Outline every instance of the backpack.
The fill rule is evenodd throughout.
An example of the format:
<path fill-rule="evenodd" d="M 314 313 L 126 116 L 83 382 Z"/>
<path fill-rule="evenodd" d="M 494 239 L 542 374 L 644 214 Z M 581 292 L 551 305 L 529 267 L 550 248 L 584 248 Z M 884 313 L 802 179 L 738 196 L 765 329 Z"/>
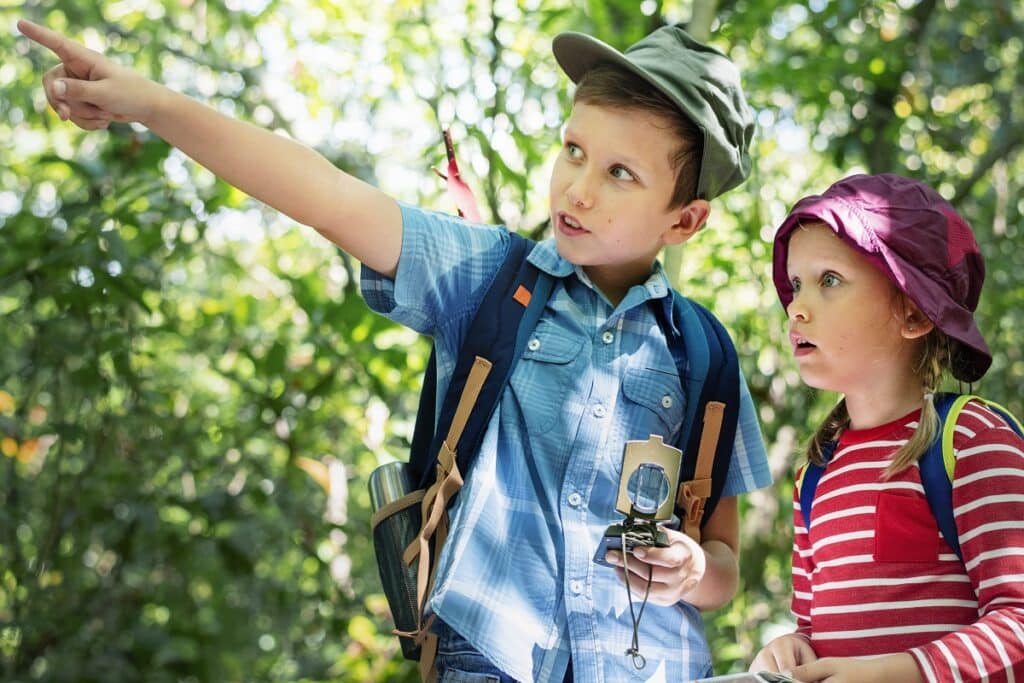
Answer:
<path fill-rule="evenodd" d="M 929 506 L 943 537 L 962 562 L 963 558 L 954 518 L 952 500 L 952 485 L 954 476 L 955 458 L 953 443 L 956 423 L 963 408 L 970 400 L 978 400 L 1001 416 L 1016 433 L 1024 438 L 1024 427 L 1007 409 L 996 403 L 975 395 L 962 395 L 943 393 L 935 396 L 935 406 L 939 419 L 939 432 L 931 445 L 920 458 L 918 462 L 923 487 Z M 826 466 L 807 463 L 797 485 L 805 529 L 810 528 L 813 499 L 817 485 L 835 449 L 837 442 L 831 442 L 823 448 L 822 456 Z"/>
<path fill-rule="evenodd" d="M 509 231 L 506 255 L 465 335 L 450 382 L 439 411 L 436 405 L 436 358 L 432 351 L 424 379 L 408 463 L 390 463 L 379 468 L 374 477 L 399 476 L 404 496 L 377 506 L 371 521 L 381 577 L 406 658 L 433 661 L 428 624 L 420 620 L 433 580 L 434 565 L 447 532 L 446 511 L 469 469 L 502 392 L 546 304 L 554 280 L 528 262 L 527 257 L 535 243 Z M 698 529 L 712 514 L 723 490 L 732 452 L 739 407 L 739 369 L 736 351 L 724 327 L 707 309 L 674 292 L 656 304 L 655 312 L 676 365 L 687 402 L 682 431 L 676 445 L 685 452 L 676 501 L 676 513 L 688 530 Z M 700 414 L 712 416 L 701 428 L 695 428 Z M 371 477 L 371 499 L 375 484 Z"/>
<path fill-rule="evenodd" d="M 424 376 L 408 463 L 394 462 L 379 466 L 370 476 L 371 524 L 379 573 L 405 659 L 418 660 L 421 679 L 425 682 L 436 679 L 434 664 L 437 642 L 422 614 L 434 582 L 437 558 L 447 536 L 447 511 L 469 470 L 500 397 L 546 305 L 554 284 L 553 279 L 526 260 L 535 243 L 513 232 L 506 232 L 506 253 L 466 333 L 439 410 L 436 403 L 437 383 L 436 353 L 432 350 Z M 699 539 L 700 529 L 713 512 L 724 488 L 732 452 L 739 411 L 739 368 L 736 350 L 725 328 L 707 309 L 673 291 L 654 310 L 674 360 L 687 405 L 677 444 L 684 454 L 676 500 L 676 513 L 685 532 Z M 444 130 L 448 174 L 441 173 L 460 216 L 479 222 L 479 212 L 471 192 L 461 178 L 449 132 Z M 701 415 L 701 429 L 693 428 Z"/>

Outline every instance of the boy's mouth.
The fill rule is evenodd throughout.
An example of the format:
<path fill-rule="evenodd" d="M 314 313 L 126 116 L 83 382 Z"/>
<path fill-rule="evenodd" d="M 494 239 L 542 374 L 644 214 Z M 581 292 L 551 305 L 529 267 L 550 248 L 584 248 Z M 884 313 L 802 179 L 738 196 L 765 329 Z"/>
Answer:
<path fill-rule="evenodd" d="M 568 236 L 575 236 L 585 234 L 589 232 L 576 218 L 564 212 L 558 212 L 556 219 L 556 226 L 559 231 Z"/>

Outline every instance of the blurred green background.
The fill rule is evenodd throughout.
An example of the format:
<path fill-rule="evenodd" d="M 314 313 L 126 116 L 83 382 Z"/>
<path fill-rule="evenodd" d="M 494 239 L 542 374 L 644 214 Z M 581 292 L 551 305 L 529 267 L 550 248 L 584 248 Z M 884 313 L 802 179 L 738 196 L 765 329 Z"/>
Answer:
<path fill-rule="evenodd" d="M 25 16 L 62 31 L 220 109 L 308 142 L 338 165 L 406 201 L 453 211 L 433 168 L 443 163 L 440 129 L 451 126 L 465 174 L 489 218 L 536 237 L 546 230 L 547 175 L 568 101 L 568 84 L 550 56 L 550 39 L 560 30 L 582 30 L 623 48 L 662 23 L 681 21 L 731 55 L 741 68 L 758 124 L 753 177 L 714 204 L 710 227 L 671 260 L 683 291 L 715 308 L 734 334 L 762 419 L 777 485 L 745 498 L 743 589 L 730 606 L 707 617 L 719 673 L 742 670 L 763 639 L 787 627 L 792 473 L 800 443 L 835 397 L 802 389 L 788 350 L 785 322 L 769 278 L 770 237 L 791 203 L 852 171 L 896 171 L 930 182 L 955 204 L 976 230 L 990 269 L 979 317 L 996 359 L 978 390 L 1022 414 L 1024 258 L 1021 230 L 1024 126 L 1024 5 L 1018 0 L 816 0 L 811 2 L 624 0 L 361 1 L 297 0 L 54 2 L 0 2 L 0 546 L 0 679 L 17 681 L 414 681 L 414 667 L 400 659 L 380 590 L 368 530 L 367 476 L 379 462 L 404 457 L 428 344 L 368 312 L 355 290 L 358 265 L 316 235 L 243 196 L 140 128 L 116 124 L 109 132 L 83 133 L 48 112 L 39 81 L 55 59 L 16 35 L 15 20 Z"/>

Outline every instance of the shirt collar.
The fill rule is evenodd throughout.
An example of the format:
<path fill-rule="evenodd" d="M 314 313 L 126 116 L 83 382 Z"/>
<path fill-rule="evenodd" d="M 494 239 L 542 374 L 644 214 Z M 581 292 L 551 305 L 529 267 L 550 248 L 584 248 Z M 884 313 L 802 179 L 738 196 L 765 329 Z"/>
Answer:
<path fill-rule="evenodd" d="M 544 272 L 554 277 L 565 278 L 575 273 L 580 281 L 593 288 L 592 284 L 581 267 L 576 266 L 562 257 L 558 252 L 553 239 L 548 239 L 537 243 L 528 256 L 528 261 Z M 660 262 L 656 260 L 651 273 L 643 285 L 645 293 L 641 297 L 640 301 L 630 302 L 634 305 L 646 300 L 663 299 L 669 295 L 671 288 L 668 278 Z M 671 307 L 671 297 L 668 297 L 669 307 Z M 636 295 L 627 295 L 627 300 Z"/>

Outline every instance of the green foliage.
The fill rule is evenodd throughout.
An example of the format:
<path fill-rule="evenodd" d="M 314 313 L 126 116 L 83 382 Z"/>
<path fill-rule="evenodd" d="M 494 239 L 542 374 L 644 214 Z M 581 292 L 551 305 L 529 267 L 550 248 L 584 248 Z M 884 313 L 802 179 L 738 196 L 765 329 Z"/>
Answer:
<path fill-rule="evenodd" d="M 143 129 L 119 124 L 106 133 L 81 134 L 47 111 L 38 80 L 53 59 L 8 32 L 0 35 L 0 349 L 0 673 L 6 680 L 83 681 L 413 681 L 414 669 L 400 658 L 378 582 L 368 530 L 367 476 L 380 461 L 404 455 L 427 348 L 423 340 L 369 313 L 355 289 L 358 266 L 307 229 L 288 223 L 202 171 Z M 664 1 L 519 2 L 395 3 L 322 2 L 84 3 L 28 1 L 16 11 L 132 61 L 136 68 L 221 109 L 312 143 L 334 163 L 405 200 L 452 210 L 430 168 L 443 165 L 440 128 L 451 126 L 465 173 L 489 218 L 537 236 L 547 227 L 547 171 L 568 97 L 548 45 L 558 30 L 584 30 L 622 48 L 664 21 L 688 21 L 692 10 L 715 9 L 711 40 L 739 62 L 758 118 L 754 177 L 715 204 L 710 227 L 683 251 L 681 287 L 717 310 L 734 333 L 761 416 L 778 484 L 745 498 L 742 594 L 708 620 L 719 671 L 741 670 L 771 629 L 784 628 L 788 618 L 791 477 L 800 443 L 833 399 L 803 389 L 788 350 L 786 324 L 769 279 L 770 233 L 794 200 L 854 170 L 892 170 L 924 178 L 953 199 L 978 232 L 990 271 L 979 318 L 997 356 L 980 390 L 1024 415 L 1022 346 L 1021 149 L 1022 13 L 1019 3 Z M 9 27 L 16 18 L 9 4 L 0 13 Z"/>

